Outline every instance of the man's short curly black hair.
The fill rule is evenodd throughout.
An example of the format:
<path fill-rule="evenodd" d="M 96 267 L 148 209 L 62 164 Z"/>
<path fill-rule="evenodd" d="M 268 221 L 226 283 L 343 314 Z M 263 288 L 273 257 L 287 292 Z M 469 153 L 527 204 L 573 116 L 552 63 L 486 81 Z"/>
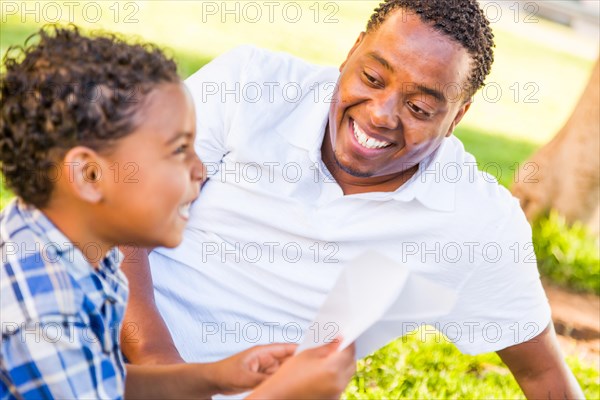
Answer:
<path fill-rule="evenodd" d="M 24 47 L 10 47 L 3 60 L 4 71 L 0 80 L 0 162 L 7 186 L 24 201 L 38 207 L 44 207 L 50 199 L 56 174 L 51 172 L 69 149 L 79 145 L 87 146 L 97 151 L 109 151 L 116 140 L 134 131 L 140 119 L 134 119 L 148 93 L 159 84 L 180 82 L 175 63 L 154 45 L 145 43 L 129 44 L 114 34 L 83 35 L 76 26 L 63 27 L 47 26 L 26 40 Z"/>
<path fill-rule="evenodd" d="M 446 35 L 463 46 L 468 52 L 472 58 L 472 70 L 464 92 L 471 96 L 483 86 L 486 78 L 490 72 L 494 57 L 493 53 L 494 37 L 488 20 L 479 5 L 477 0 L 386 0 L 375 9 L 367 25 L 367 32 L 377 29 L 392 11 L 399 10 L 419 16 L 423 22 L 429 24 L 436 30 Z"/>

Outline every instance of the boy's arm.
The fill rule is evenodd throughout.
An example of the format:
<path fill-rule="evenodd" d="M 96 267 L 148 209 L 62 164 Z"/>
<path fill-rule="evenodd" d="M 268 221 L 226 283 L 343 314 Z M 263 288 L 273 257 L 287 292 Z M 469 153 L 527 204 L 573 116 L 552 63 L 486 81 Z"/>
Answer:
<path fill-rule="evenodd" d="M 567 365 L 560 351 L 552 323 L 536 337 L 528 341 L 496 352 L 509 368 L 527 398 L 532 399 L 542 398 L 547 399 L 576 399 L 585 398 L 578 383 Z"/>
<path fill-rule="evenodd" d="M 219 391 L 210 378 L 211 373 L 211 364 L 182 364 L 160 365 L 137 365 L 127 364 L 127 376 L 125 388 L 125 399 L 147 399 L 184 398 L 209 399 Z"/>
<path fill-rule="evenodd" d="M 205 364 L 137 365 L 127 365 L 127 375 L 124 383 L 123 365 L 117 358 L 118 350 L 105 351 L 100 340 L 92 334 L 89 326 L 77 324 L 65 325 L 55 322 L 37 322 L 22 326 L 2 339 L 0 356 L 0 389 L 5 390 L 17 398 L 98 399 L 121 398 L 124 391 L 127 398 L 209 398 L 217 393 L 232 394 L 248 391 L 262 382 L 293 354 L 296 346 L 291 344 L 275 344 L 255 347 L 218 362 Z"/>
<path fill-rule="evenodd" d="M 233 394 L 245 392 L 257 386 L 247 399 L 275 399 L 279 400 L 292 399 L 338 399 L 344 390 L 355 371 L 355 350 L 353 345 L 341 351 L 336 351 L 340 341 L 304 351 L 288 359 L 293 354 L 296 345 L 280 344 L 255 347 L 221 361 L 209 364 L 178 364 L 155 366 L 141 365 L 128 365 L 125 398 L 157 399 L 170 398 L 208 398 L 216 394 Z"/>
<path fill-rule="evenodd" d="M 250 390 L 262 382 L 279 368 L 284 361 L 293 355 L 297 345 L 289 344 L 274 344 L 270 345 L 257 346 L 220 361 L 212 363 L 201 364 L 197 363 L 162 365 L 128 365 L 125 392 L 125 397 L 130 398 L 156 399 L 173 398 L 209 398 L 216 394 L 233 394 L 245 392 Z"/>
<path fill-rule="evenodd" d="M 122 350 L 128 360 L 135 364 L 167 364 L 184 362 L 175 346 L 170 333 L 155 304 L 152 279 L 148 259 L 148 250 L 141 248 L 125 247 L 121 249 L 125 255 L 121 268 L 129 280 L 130 294 L 121 332 L 121 342 Z"/>

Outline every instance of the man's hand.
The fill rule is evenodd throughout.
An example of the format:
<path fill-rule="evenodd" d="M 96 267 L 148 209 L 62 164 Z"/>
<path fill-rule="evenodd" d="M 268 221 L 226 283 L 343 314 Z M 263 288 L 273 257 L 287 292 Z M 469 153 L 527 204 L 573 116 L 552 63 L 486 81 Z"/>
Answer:
<path fill-rule="evenodd" d="M 350 346 L 342 351 L 337 351 L 339 340 L 316 348 L 304 351 L 287 361 L 272 377 L 268 379 L 249 395 L 248 399 L 338 399 L 356 370 L 354 345 Z"/>
<path fill-rule="evenodd" d="M 217 392 L 223 394 L 232 394 L 244 392 L 252 389 L 258 385 L 269 376 L 277 371 L 283 362 L 293 355 L 297 345 L 295 344 L 272 344 L 270 345 L 256 346 L 215 363 L 212 377 L 217 388 Z"/>
<path fill-rule="evenodd" d="M 560 351 L 552 322 L 543 332 L 536 337 L 528 341 L 502 350 L 497 353 L 510 370 L 528 399 L 577 399 L 584 398 L 583 392 L 569 368 L 566 364 Z"/>

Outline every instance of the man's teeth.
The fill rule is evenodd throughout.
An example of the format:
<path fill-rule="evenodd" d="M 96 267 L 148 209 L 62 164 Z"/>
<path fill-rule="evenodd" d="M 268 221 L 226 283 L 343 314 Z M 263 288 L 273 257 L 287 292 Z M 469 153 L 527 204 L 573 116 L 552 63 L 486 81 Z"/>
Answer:
<path fill-rule="evenodd" d="M 390 146 L 392 143 L 379 141 L 366 135 L 359 127 L 355 121 L 353 121 L 354 134 L 358 142 L 364 147 L 370 149 L 378 149 Z"/>
<path fill-rule="evenodd" d="M 190 207 L 191 203 L 189 203 L 179 206 L 178 211 L 179 215 L 184 218 L 187 219 L 189 219 L 190 213 Z"/>

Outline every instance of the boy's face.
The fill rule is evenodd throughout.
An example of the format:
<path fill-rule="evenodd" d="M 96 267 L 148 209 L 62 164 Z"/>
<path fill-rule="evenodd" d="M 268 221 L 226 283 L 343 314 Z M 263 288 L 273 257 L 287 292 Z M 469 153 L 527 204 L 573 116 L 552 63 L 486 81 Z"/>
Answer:
<path fill-rule="evenodd" d="M 180 243 L 189 213 L 190 204 L 198 196 L 201 184 L 205 178 L 205 168 L 194 151 L 195 128 L 195 114 L 192 99 L 183 84 L 161 84 L 147 96 L 141 109 L 136 116 L 138 127 L 130 134 L 119 140 L 107 156 L 102 157 L 101 176 L 103 200 L 97 205 L 97 216 L 98 228 L 104 230 L 100 233 L 114 244 L 133 244 L 145 247 L 167 246 L 174 247 Z"/>

